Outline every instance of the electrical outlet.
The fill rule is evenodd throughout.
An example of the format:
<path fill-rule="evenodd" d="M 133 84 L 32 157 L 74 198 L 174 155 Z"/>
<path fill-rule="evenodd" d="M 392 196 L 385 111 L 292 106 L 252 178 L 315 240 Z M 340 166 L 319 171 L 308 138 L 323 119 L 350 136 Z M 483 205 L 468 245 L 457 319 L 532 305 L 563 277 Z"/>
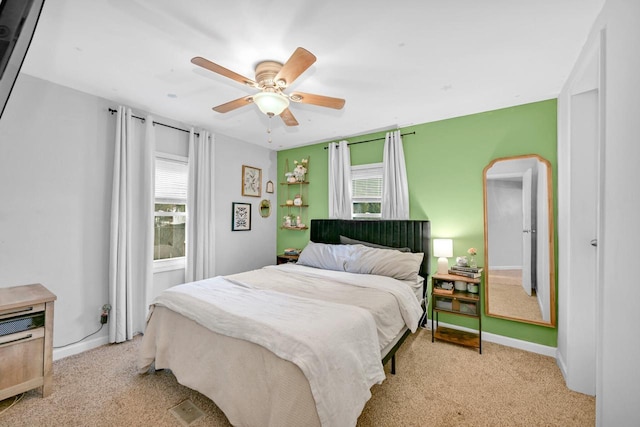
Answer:
<path fill-rule="evenodd" d="M 104 325 L 105 324 L 108 322 L 108 318 L 111 307 L 109 304 L 106 304 L 102 306 L 102 307 L 100 319 L 100 323 Z"/>

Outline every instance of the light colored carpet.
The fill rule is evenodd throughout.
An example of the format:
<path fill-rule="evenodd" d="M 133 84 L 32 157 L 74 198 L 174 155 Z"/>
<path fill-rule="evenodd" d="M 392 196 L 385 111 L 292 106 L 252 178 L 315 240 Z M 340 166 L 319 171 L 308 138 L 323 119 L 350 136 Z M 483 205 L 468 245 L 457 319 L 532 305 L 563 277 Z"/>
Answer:
<path fill-rule="evenodd" d="M 408 339 L 398 353 L 396 376 L 390 375 L 386 366 L 387 378 L 383 383 L 372 388 L 372 396 L 359 419 L 358 426 L 586 426 L 595 425 L 595 398 L 567 390 L 555 359 L 491 343 L 483 343 L 483 354 L 479 355 L 475 350 L 443 342 L 431 343 L 431 331 L 422 329 Z M 54 362 L 54 391 L 48 398 L 41 398 L 38 391 L 27 392 L 23 400 L 0 415 L 0 425 L 9 427 L 30 426 L 181 426 L 168 410 L 186 399 L 190 400 L 207 415 L 195 422 L 193 426 L 229 426 L 225 416 L 208 398 L 177 383 L 174 376 L 166 370 L 149 375 L 136 375 L 135 362 L 140 336 L 130 342 L 105 346 Z M 0 413 L 13 400 L 0 401 Z"/>

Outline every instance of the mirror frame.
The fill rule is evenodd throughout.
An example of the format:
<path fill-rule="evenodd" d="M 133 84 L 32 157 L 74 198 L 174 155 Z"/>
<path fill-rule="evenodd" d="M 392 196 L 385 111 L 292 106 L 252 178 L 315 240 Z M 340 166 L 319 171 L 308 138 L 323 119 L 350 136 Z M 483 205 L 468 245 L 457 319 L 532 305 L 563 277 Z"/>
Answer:
<path fill-rule="evenodd" d="M 262 218 L 267 218 L 270 216 L 271 212 L 271 205 L 270 200 L 266 199 L 262 199 L 259 204 L 258 209 L 259 213 Z"/>
<path fill-rule="evenodd" d="M 556 327 L 557 312 L 556 303 L 556 284 L 555 277 L 556 273 L 555 260 L 555 227 L 553 203 L 554 194 L 553 190 L 552 167 L 549 161 L 542 157 L 536 154 L 529 154 L 493 159 L 483 170 L 483 194 L 484 216 L 484 263 L 485 267 L 484 278 L 484 300 L 485 316 L 538 325 L 552 328 Z M 533 158 L 545 164 L 547 168 L 547 207 L 549 235 L 549 262 L 550 320 L 546 322 L 493 313 L 490 312 L 489 299 L 489 282 L 490 278 L 489 267 L 488 228 L 487 195 L 487 173 L 492 166 L 499 162 L 510 160 L 526 159 Z"/>

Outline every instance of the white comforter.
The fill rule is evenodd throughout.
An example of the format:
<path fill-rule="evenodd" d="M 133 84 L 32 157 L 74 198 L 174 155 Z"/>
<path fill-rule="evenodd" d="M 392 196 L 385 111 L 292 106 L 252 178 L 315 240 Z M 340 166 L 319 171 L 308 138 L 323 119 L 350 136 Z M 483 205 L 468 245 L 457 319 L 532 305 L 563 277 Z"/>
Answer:
<path fill-rule="evenodd" d="M 224 277 L 233 282 L 258 289 L 268 289 L 299 296 L 358 306 L 366 309 L 373 314 L 377 326 L 380 351 L 384 349 L 406 326 L 414 333 L 417 329 L 423 311 L 412 287 L 406 283 L 389 277 L 366 274 L 358 274 L 340 271 L 327 270 L 287 263 L 276 266 L 268 266 L 259 270 L 259 275 L 254 270 Z"/>
<path fill-rule="evenodd" d="M 373 384 L 382 382 L 385 378 L 380 359 L 379 331 L 373 316 L 369 311 L 358 307 L 311 297 L 320 286 L 330 286 L 332 295 L 336 290 L 336 285 L 322 281 L 316 276 L 324 274 L 302 266 L 282 265 L 226 277 L 220 277 L 178 286 L 166 291 L 154 300 L 154 304 L 164 306 L 218 333 L 252 342 L 267 348 L 278 356 L 298 365 L 308 379 L 322 426 L 355 425 L 364 405 L 371 395 L 369 389 Z M 400 296 L 402 316 L 408 319 L 407 326 L 415 331 L 421 310 L 416 297 L 406 285 L 402 284 L 408 292 L 408 297 Z M 358 287 L 365 286 L 365 282 L 372 282 L 372 275 L 367 281 L 359 275 L 350 279 L 348 273 L 338 275 L 348 298 L 353 298 L 353 291 L 344 283 L 351 282 Z M 394 287 L 391 283 L 371 285 L 375 288 L 388 288 L 386 292 L 398 294 L 392 288 L 404 289 L 396 282 Z M 294 286 L 293 293 L 302 291 L 305 296 L 285 294 L 282 288 L 290 287 Z M 271 283 L 271 289 L 265 289 L 266 283 Z M 308 285 L 301 286 L 300 279 Z M 319 293 L 326 295 L 326 288 Z"/>

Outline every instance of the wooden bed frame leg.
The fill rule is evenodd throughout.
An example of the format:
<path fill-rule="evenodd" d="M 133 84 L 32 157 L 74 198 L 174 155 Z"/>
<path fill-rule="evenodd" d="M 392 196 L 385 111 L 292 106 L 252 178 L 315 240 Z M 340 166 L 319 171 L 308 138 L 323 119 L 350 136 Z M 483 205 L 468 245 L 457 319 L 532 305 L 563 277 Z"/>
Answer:
<path fill-rule="evenodd" d="M 394 354 L 391 359 L 391 374 L 394 375 L 395 375 L 396 371 L 395 366 L 395 354 Z"/>

